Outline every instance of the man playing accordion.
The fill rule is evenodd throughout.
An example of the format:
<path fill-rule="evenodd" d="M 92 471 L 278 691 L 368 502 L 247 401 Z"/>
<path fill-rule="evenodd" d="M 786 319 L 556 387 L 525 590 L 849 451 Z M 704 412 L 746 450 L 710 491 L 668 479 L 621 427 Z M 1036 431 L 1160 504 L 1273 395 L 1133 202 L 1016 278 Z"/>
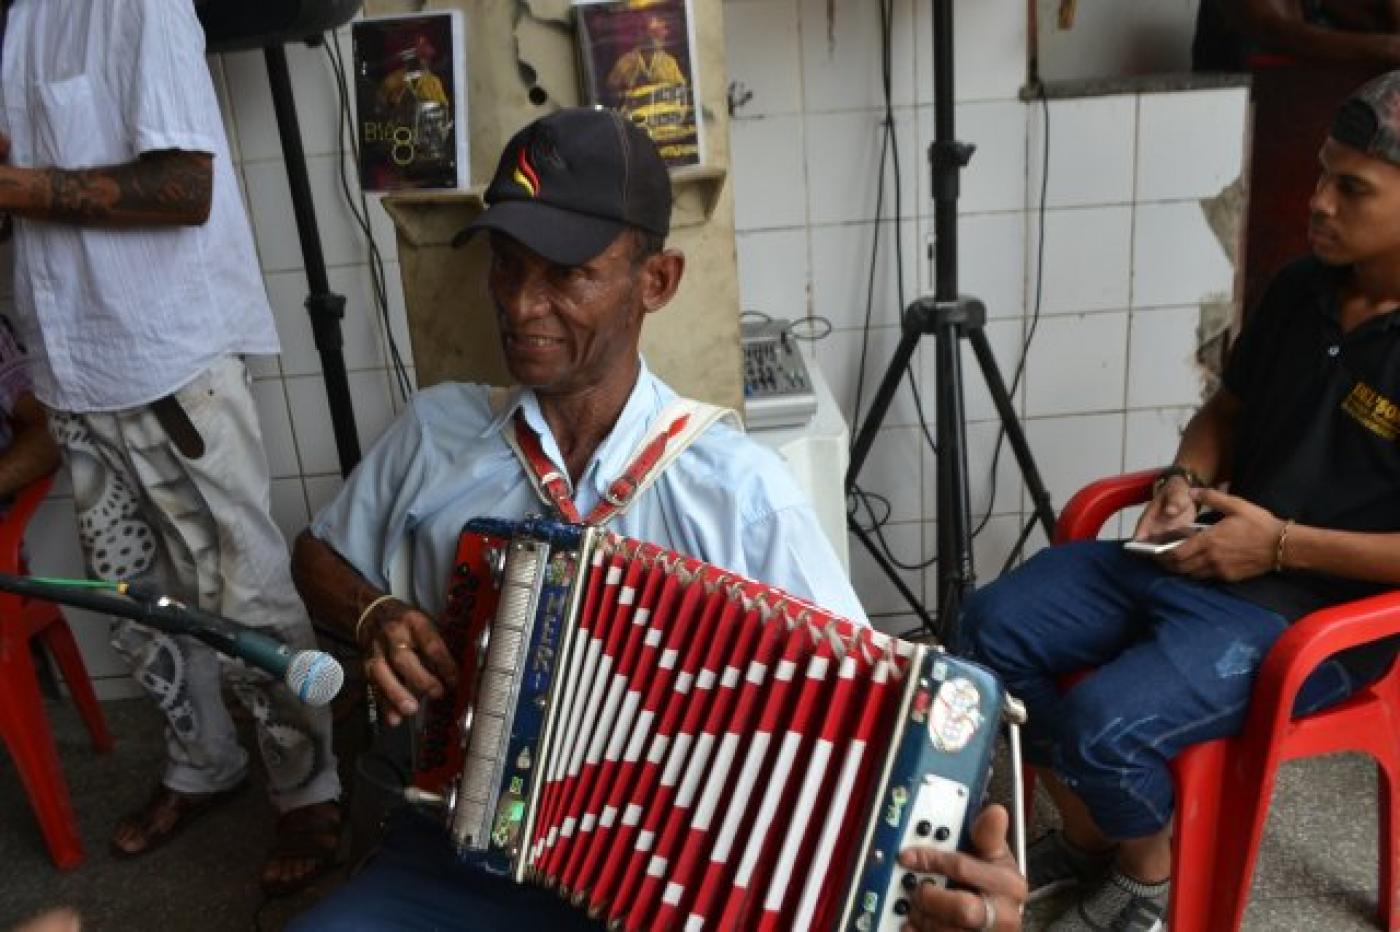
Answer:
<path fill-rule="evenodd" d="M 672 194 L 667 170 L 646 133 L 611 110 L 566 109 L 529 124 L 509 142 L 485 198 L 489 208 L 456 238 L 457 246 L 476 234 L 488 236 L 492 256 L 488 284 L 497 309 L 503 352 L 516 387 L 506 393 L 479 385 L 443 384 L 418 394 L 297 543 L 293 575 L 314 616 L 351 632 L 365 654 L 365 670 L 386 721 L 395 725 L 418 710 L 420 697 L 441 698 L 456 683 L 455 661 L 436 631 L 459 534 L 469 518 L 519 518 L 538 511 L 609 528 L 783 588 L 861 624 L 865 615 L 814 514 L 777 457 L 725 421 L 723 411 L 681 399 L 649 371 L 638 353 L 642 320 L 672 299 L 683 275 L 684 256 L 666 246 Z M 458 863 L 442 830 L 420 817 L 398 818 L 377 855 L 347 885 L 293 926 L 297 929 L 416 928 L 596 927 L 582 910 L 568 908 L 552 893 L 487 875 Z M 1005 811 L 993 806 L 974 828 L 974 841 L 986 859 L 920 850 L 911 865 L 961 878 L 987 895 L 928 889 L 910 918 L 927 927 L 1016 928 L 1023 885 L 1005 846 Z M 411 566 L 407 589 L 388 595 L 396 566 Z"/>

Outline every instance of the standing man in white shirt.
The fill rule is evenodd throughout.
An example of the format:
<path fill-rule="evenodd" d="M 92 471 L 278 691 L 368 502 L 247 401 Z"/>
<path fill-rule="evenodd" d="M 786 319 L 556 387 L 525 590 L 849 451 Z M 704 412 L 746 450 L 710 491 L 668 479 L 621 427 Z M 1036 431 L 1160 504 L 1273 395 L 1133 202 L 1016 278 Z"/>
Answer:
<path fill-rule="evenodd" d="M 15 308 L 19 334 L 31 352 L 34 386 L 72 470 L 81 541 L 93 576 L 148 581 L 172 596 L 261 629 L 299 649 L 312 646 L 314 633 L 290 580 L 285 543 L 269 514 L 269 471 L 242 353 L 277 353 L 279 346 L 204 54 L 204 37 L 190 0 L 17 0 L 9 4 L 0 64 L 1 210 L 14 218 Z M 248 760 L 221 696 L 221 673 L 254 716 L 273 803 L 281 813 L 274 848 L 261 876 L 264 889 L 275 894 L 299 888 L 333 863 L 341 818 L 329 712 L 300 705 L 285 686 L 221 659 L 191 638 L 169 636 L 122 622 L 112 640 L 167 718 L 167 763 L 159 786 L 147 805 L 118 822 L 111 844 L 118 856 L 137 856 L 151 850 L 247 782 Z"/>

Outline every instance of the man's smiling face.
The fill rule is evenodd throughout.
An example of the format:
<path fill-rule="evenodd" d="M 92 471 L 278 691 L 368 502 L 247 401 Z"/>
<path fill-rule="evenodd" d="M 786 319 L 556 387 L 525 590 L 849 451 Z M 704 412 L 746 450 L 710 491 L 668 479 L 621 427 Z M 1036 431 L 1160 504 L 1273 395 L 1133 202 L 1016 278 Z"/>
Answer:
<path fill-rule="evenodd" d="M 601 384 L 618 365 L 626 365 L 636 358 L 645 311 L 638 286 L 642 267 L 636 260 L 637 236 L 625 230 L 601 253 L 578 266 L 565 266 L 549 261 L 508 236 L 494 232 L 491 236 L 492 255 L 488 283 L 497 310 L 504 355 L 512 378 L 547 395 L 575 392 Z"/>

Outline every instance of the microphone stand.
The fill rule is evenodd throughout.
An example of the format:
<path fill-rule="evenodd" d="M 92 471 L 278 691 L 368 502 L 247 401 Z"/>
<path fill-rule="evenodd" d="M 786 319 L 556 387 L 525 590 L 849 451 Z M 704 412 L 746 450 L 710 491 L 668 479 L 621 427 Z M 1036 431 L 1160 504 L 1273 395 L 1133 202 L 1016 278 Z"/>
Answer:
<path fill-rule="evenodd" d="M 31 598 L 64 604 L 100 613 L 127 618 L 147 626 L 176 633 L 190 633 L 191 625 L 176 619 L 171 612 L 162 612 L 154 600 L 115 587 L 111 590 L 122 594 L 114 594 L 82 585 L 42 582 L 28 576 L 0 573 L 0 590 Z"/>
<path fill-rule="evenodd" d="M 334 40 L 334 30 L 348 22 L 360 10 L 362 0 L 196 0 L 196 12 L 206 33 L 206 52 L 228 52 L 261 49 L 263 53 L 309 292 L 304 304 L 309 316 L 314 342 L 320 357 L 330 417 L 342 476 L 347 476 L 360 459 L 361 453 L 344 357 L 341 326 L 347 299 L 330 290 L 284 44 L 294 38 L 311 46 Z"/>
<path fill-rule="evenodd" d="M 127 618 L 141 625 L 171 634 L 190 636 L 202 641 L 220 653 L 255 664 L 258 660 L 245 656 L 238 643 L 241 625 L 189 606 L 159 594 L 145 585 L 118 583 L 113 585 L 114 594 L 86 586 L 40 581 L 31 577 L 0 573 L 0 590 L 32 598 L 65 604 L 104 614 Z M 242 629 L 258 636 L 290 656 L 292 650 L 276 638 L 248 629 Z"/>
<path fill-rule="evenodd" d="M 115 583 L 88 585 L 52 581 L 0 572 L 0 590 L 35 599 L 56 602 L 129 619 L 154 630 L 197 639 L 224 656 L 235 659 L 285 682 L 301 702 L 317 707 L 333 699 L 343 683 L 343 671 L 337 661 L 321 651 L 295 649 L 277 637 L 163 596 L 145 584 Z"/>
<path fill-rule="evenodd" d="M 937 520 L 938 524 L 937 578 L 938 611 L 935 621 L 873 540 L 851 517 L 849 527 L 920 618 L 923 630 L 944 643 L 956 643 L 955 625 L 962 605 L 974 586 L 964 401 L 960 348 L 965 337 L 970 343 L 1031 496 L 1035 514 L 1049 538 L 1054 530 L 1054 512 L 983 329 L 987 310 L 978 298 L 958 294 L 958 245 L 957 206 L 961 170 L 968 164 L 975 147 L 954 137 L 954 69 L 952 0 L 932 0 L 935 136 L 929 150 L 935 222 L 935 295 L 914 300 L 903 312 L 901 339 L 852 446 L 845 485 L 849 497 L 921 337 L 932 333 L 936 341 Z M 1024 527 L 1013 552 L 1018 552 L 1034 526 L 1032 521 Z"/>

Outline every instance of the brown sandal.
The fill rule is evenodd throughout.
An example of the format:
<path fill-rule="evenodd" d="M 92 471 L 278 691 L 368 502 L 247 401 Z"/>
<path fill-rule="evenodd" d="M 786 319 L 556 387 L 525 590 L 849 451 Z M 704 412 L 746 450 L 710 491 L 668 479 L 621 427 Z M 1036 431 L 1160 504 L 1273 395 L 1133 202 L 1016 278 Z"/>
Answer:
<path fill-rule="evenodd" d="M 160 785 L 141 808 L 119 821 L 110 844 L 111 853 L 116 857 L 126 859 L 138 857 L 158 848 L 174 837 L 198 817 L 239 794 L 248 785 L 246 779 L 228 790 L 204 794 L 187 794 Z M 140 843 L 135 849 L 122 847 L 116 838 L 129 830 L 134 832 Z"/>
<path fill-rule="evenodd" d="M 321 877 L 338 863 L 342 823 L 342 813 L 339 803 L 332 800 L 296 808 L 283 813 L 277 821 L 274 841 L 261 877 L 261 889 L 269 896 L 285 896 L 302 890 Z M 276 863 L 305 862 L 306 869 L 293 877 L 268 877 L 268 869 Z"/>

